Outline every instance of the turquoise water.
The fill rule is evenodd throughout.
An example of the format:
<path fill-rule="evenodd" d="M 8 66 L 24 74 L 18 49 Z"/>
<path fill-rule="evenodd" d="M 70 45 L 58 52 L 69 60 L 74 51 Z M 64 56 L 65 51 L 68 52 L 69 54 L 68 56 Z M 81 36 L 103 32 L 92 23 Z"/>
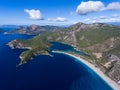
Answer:
<path fill-rule="evenodd" d="M 110 86 L 109 86 L 98 76 L 90 69 L 82 63 L 80 62 L 76 62 L 75 58 L 72 57 L 67 55 L 56 53 L 52 53 L 54 57 L 46 56 L 47 55 L 39 56 L 35 57 L 33 60 L 19 67 L 16 67 L 16 66 L 20 61 L 19 56 L 24 50 L 17 49 L 13 50 L 9 48 L 6 44 L 10 41 L 17 38 L 26 39 L 33 37 L 34 36 L 22 35 L 16 35 L 18 34 L 10 35 L 5 35 L 2 33 L 0 33 L 0 90 L 112 90 Z M 68 50 L 73 49 L 73 47 L 61 45 L 60 43 L 55 43 L 53 49 Z"/>

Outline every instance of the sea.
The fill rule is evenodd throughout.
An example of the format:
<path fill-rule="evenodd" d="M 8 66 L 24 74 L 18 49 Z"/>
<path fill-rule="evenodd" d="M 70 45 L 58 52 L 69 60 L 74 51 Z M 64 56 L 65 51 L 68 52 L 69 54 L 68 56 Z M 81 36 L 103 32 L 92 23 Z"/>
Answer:
<path fill-rule="evenodd" d="M 25 35 L 13 34 L 9 34 L 5 35 L 4 33 L 0 33 L 0 90 L 114 90 L 103 80 L 93 71 L 87 66 L 74 58 L 68 55 L 63 54 L 59 53 L 52 53 L 53 57 L 45 55 L 38 56 L 33 59 L 27 63 L 18 67 L 16 67 L 20 62 L 20 60 L 19 55 L 26 50 L 20 49 L 12 49 L 6 45 L 9 42 L 17 38 L 22 39 L 29 39 L 33 37 L 32 35 Z M 70 51 L 68 50 L 74 51 L 72 46 L 62 44 L 53 42 L 53 47 L 52 45 L 51 50 L 57 50 L 66 51 Z M 5 27 L 7 28 L 2 28 L 6 31 L 12 30 L 14 28 L 9 28 Z M 80 52 L 81 55 L 84 55 L 84 52 Z"/>

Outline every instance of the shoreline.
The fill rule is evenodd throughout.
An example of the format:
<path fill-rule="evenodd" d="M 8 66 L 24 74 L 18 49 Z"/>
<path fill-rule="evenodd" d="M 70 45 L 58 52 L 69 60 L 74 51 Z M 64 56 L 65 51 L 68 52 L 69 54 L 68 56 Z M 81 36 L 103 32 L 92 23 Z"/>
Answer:
<path fill-rule="evenodd" d="M 68 53 L 67 52 L 57 51 L 51 51 L 54 53 L 59 53 L 68 55 L 76 59 L 81 62 L 87 66 L 92 70 L 99 76 L 102 78 L 100 79 L 102 79 L 114 90 L 120 90 L 120 85 L 119 85 L 114 81 L 112 80 L 107 76 L 98 68 L 96 67 L 92 64 L 88 62 L 82 58 Z"/>

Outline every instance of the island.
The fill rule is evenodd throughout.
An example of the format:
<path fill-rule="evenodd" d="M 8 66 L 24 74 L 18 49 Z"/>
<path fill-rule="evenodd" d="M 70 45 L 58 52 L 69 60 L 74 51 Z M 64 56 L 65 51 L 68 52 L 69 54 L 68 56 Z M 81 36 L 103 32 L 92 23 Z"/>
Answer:
<path fill-rule="evenodd" d="M 100 70 L 113 80 L 118 83 L 120 82 L 120 42 L 120 26 L 111 25 L 111 24 L 100 23 L 86 24 L 82 23 L 78 23 L 65 28 L 61 28 L 53 31 L 51 30 L 40 34 L 36 36 L 31 39 L 25 40 L 17 39 L 10 42 L 7 44 L 13 49 L 17 49 L 15 48 L 24 49 L 28 49 L 20 55 L 21 61 L 22 62 L 18 65 L 21 65 L 28 62 L 29 61 L 35 56 L 40 55 L 50 55 L 49 50 L 52 45 L 51 42 L 58 42 L 70 45 L 75 47 L 76 50 L 81 51 L 82 51 L 89 54 L 91 56 L 87 57 L 81 56 L 83 58 L 87 61 L 89 62 L 100 69 Z M 77 54 L 73 52 L 71 52 L 74 54 Z M 23 34 L 27 34 L 29 33 L 25 33 Z M 36 30 L 35 28 L 34 32 Z"/>

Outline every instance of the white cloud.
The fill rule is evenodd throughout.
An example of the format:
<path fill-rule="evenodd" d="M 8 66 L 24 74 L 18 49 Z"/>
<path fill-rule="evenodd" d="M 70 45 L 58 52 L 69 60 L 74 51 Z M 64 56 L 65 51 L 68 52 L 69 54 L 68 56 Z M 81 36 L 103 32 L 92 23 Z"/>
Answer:
<path fill-rule="evenodd" d="M 108 5 L 106 8 L 108 10 L 120 10 L 120 2 L 113 2 L 109 4 Z"/>
<path fill-rule="evenodd" d="M 98 18 L 102 19 L 106 19 L 108 17 L 106 16 L 101 16 Z"/>
<path fill-rule="evenodd" d="M 30 19 L 37 20 L 42 20 L 43 18 L 42 19 L 42 15 L 40 11 L 41 10 L 30 9 L 32 10 L 27 9 L 23 10 L 28 14 Z"/>
<path fill-rule="evenodd" d="M 90 23 L 91 21 L 91 19 L 89 18 L 85 18 L 87 19 L 83 19 L 82 22 L 85 23 Z"/>
<path fill-rule="evenodd" d="M 97 20 L 99 18 L 97 17 L 93 17 L 93 20 Z"/>
<path fill-rule="evenodd" d="M 114 17 L 102 16 L 97 16 L 99 17 L 87 18 L 82 20 L 83 23 L 95 23 L 99 22 L 102 23 L 115 22 L 120 22 L 120 17 Z M 115 15 L 116 15 L 116 14 L 115 13 Z"/>
<path fill-rule="evenodd" d="M 110 22 L 120 22 L 120 18 L 111 18 L 107 21 Z"/>
<path fill-rule="evenodd" d="M 117 14 L 113 14 L 112 17 L 119 17 L 119 15 Z"/>
<path fill-rule="evenodd" d="M 48 18 L 48 21 L 52 21 L 59 22 L 63 22 L 67 21 L 67 19 L 63 17 L 58 17 L 56 18 Z"/>
<path fill-rule="evenodd" d="M 105 7 L 104 3 L 103 3 L 100 1 L 88 1 L 86 2 L 81 2 L 78 6 L 76 10 L 77 14 L 84 15 L 89 13 L 102 11 L 109 10 L 120 10 L 120 2 L 114 2 L 110 3 Z"/>
<path fill-rule="evenodd" d="M 57 17 L 56 21 L 61 22 L 67 21 L 67 19 L 62 17 Z"/>
<path fill-rule="evenodd" d="M 89 18 L 87 18 L 82 21 L 84 22 L 88 22 L 92 20 Z"/>
<path fill-rule="evenodd" d="M 120 22 L 120 18 L 107 18 L 103 19 L 93 20 L 91 20 L 92 23 L 95 22 L 93 23 L 98 22 L 103 22 L 101 23 L 110 22 Z"/>
<path fill-rule="evenodd" d="M 100 22 L 98 20 L 95 20 L 91 21 L 91 23 L 95 23 Z"/>
<path fill-rule="evenodd" d="M 104 8 L 104 4 L 100 1 L 89 1 L 87 2 L 81 2 L 80 6 L 79 4 L 76 11 L 79 15 L 80 14 L 83 15 L 88 13 L 102 11 Z"/>

